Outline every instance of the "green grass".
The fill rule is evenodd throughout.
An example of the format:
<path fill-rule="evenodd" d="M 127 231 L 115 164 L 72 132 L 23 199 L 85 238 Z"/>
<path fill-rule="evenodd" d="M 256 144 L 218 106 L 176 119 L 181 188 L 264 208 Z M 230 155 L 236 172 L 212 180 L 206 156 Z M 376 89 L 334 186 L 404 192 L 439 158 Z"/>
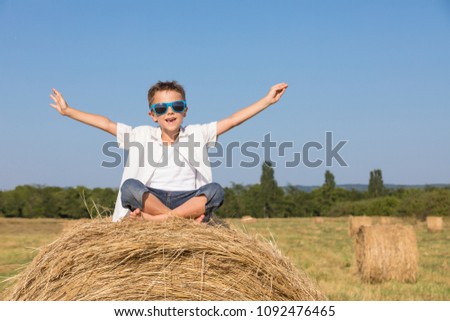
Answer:
<path fill-rule="evenodd" d="M 293 218 L 289 219 L 263 219 L 245 225 L 236 219 L 228 221 L 251 234 L 258 234 L 270 241 L 274 241 L 285 256 L 289 257 L 296 266 L 304 271 L 317 282 L 320 289 L 332 300 L 450 300 L 450 220 L 446 218 L 444 231 L 436 233 L 427 232 L 425 223 L 419 221 L 415 226 L 418 241 L 420 266 L 417 283 L 388 282 L 380 284 L 368 284 L 361 282 L 357 275 L 354 260 L 353 240 L 348 236 L 348 218 L 325 218 L 324 223 L 316 223 L 310 218 Z M 35 220 L 11 219 L 0 219 L 0 278 L 5 279 L 16 274 L 37 254 L 36 249 L 55 240 L 61 232 L 64 220 L 39 219 Z M 2 297 L 2 291 L 6 284 L 0 284 L 0 300 Z"/>

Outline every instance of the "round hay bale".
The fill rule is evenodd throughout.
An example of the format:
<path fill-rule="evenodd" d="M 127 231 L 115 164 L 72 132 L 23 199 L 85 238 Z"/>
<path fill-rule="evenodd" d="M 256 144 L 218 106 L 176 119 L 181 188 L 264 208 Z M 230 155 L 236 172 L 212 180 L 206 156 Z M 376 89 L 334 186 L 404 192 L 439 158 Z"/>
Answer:
<path fill-rule="evenodd" d="M 418 269 L 418 251 L 415 231 L 412 226 L 400 225 L 376 225 L 374 226 L 365 226 L 361 227 L 356 236 L 356 245 L 355 249 L 356 255 L 356 260 L 358 271 L 363 281 L 371 283 L 381 282 L 391 280 L 397 280 L 403 282 L 415 282 Z"/>
<path fill-rule="evenodd" d="M 270 244 L 231 228 L 226 228 L 199 224 L 183 219 L 174 219 L 160 224 L 142 222 L 126 221 L 115 223 L 98 220 L 76 226 L 57 240 L 43 248 L 25 270 L 16 277 L 17 282 L 11 286 L 6 295 L 6 300 L 69 300 L 73 301 L 84 300 L 122 301 L 187 300 L 211 301 L 228 300 L 287 300 L 291 301 L 306 300 L 325 300 L 326 298 L 306 275 L 298 270 Z"/>
<path fill-rule="evenodd" d="M 350 216 L 349 219 L 349 235 L 353 237 L 354 236 L 355 236 L 359 229 L 363 226 L 371 226 L 372 224 L 372 218 L 367 216 Z"/>
<path fill-rule="evenodd" d="M 427 228 L 429 232 L 437 232 L 442 231 L 443 227 L 443 217 L 431 216 L 427 216 L 426 218 Z"/>
<path fill-rule="evenodd" d="M 246 223 L 252 223 L 257 221 L 257 219 L 251 216 L 244 216 L 241 218 L 241 222 Z"/>

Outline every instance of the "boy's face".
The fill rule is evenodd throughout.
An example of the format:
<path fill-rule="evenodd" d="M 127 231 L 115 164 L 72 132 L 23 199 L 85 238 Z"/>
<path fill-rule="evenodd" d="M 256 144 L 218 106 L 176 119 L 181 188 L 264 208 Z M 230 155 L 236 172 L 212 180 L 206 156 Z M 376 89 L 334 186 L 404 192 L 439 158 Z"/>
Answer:
<path fill-rule="evenodd" d="M 152 109 L 149 114 L 155 122 L 158 122 L 161 128 L 169 132 L 178 131 L 187 112 L 188 109 L 187 106 L 183 113 L 178 113 L 173 111 L 169 106 L 166 114 L 158 116 Z M 151 105 L 164 102 L 167 103 L 176 101 L 183 100 L 183 98 L 181 94 L 175 91 L 159 91 L 155 93 L 153 101 Z"/>

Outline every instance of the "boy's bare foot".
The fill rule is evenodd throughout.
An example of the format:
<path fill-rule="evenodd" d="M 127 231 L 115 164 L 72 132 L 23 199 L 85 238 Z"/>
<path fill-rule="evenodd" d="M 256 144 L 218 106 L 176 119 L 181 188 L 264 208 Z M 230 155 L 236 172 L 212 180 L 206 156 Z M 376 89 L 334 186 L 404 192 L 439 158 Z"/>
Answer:
<path fill-rule="evenodd" d="M 171 218 L 174 217 L 174 214 L 171 210 L 168 214 L 158 215 L 154 216 L 143 212 L 138 208 L 131 212 L 130 211 L 130 215 L 129 219 L 134 220 L 142 221 L 144 220 L 160 222 Z M 206 215 L 202 214 L 193 220 L 197 223 L 202 223 L 203 220 L 205 216 Z"/>
<path fill-rule="evenodd" d="M 204 218 L 206 217 L 204 216 L 206 215 L 202 214 L 201 215 L 195 218 L 193 218 L 194 222 L 198 223 L 202 223 Z M 170 211 L 168 214 L 168 216 L 169 218 L 175 216 L 176 216 L 176 212 L 174 211 Z"/>
<path fill-rule="evenodd" d="M 132 220 L 141 220 L 139 221 L 143 220 L 143 216 L 141 210 L 138 208 L 136 209 L 130 213 L 130 217 L 128 217 Z"/>
<path fill-rule="evenodd" d="M 202 213 L 200 216 L 194 219 L 194 222 L 198 223 L 202 223 L 202 222 L 205 217 L 204 213 L 203 215 Z"/>

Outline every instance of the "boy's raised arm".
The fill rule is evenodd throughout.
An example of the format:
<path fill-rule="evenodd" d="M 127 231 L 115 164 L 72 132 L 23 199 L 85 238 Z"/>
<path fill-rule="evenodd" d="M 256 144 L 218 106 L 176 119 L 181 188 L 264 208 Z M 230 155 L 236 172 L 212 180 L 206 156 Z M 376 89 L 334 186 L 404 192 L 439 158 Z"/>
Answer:
<path fill-rule="evenodd" d="M 226 132 L 232 128 L 237 126 L 257 114 L 271 105 L 277 102 L 281 98 L 288 86 L 288 84 L 284 83 L 273 85 L 266 96 L 255 103 L 251 105 L 240 110 L 229 117 L 228 117 L 217 122 L 217 135 L 220 135 Z"/>
<path fill-rule="evenodd" d="M 52 90 L 53 94 L 50 94 L 50 98 L 54 101 L 54 104 L 50 104 L 50 106 L 56 109 L 61 115 L 66 116 L 86 124 L 103 130 L 115 136 L 117 135 L 117 124 L 104 116 L 83 112 L 69 106 L 65 100 L 60 92 L 53 88 Z"/>

